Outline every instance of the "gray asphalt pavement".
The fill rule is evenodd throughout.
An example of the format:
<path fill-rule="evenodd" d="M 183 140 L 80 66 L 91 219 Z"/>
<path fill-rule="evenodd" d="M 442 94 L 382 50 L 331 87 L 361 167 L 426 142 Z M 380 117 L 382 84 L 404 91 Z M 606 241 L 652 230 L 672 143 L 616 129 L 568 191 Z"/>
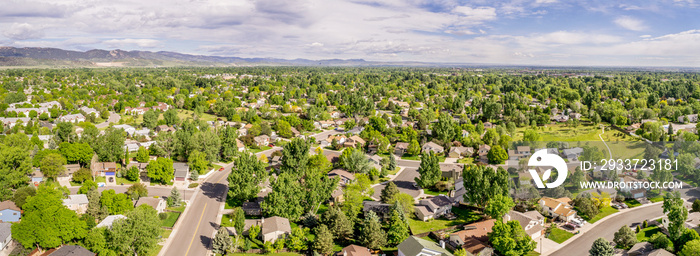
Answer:
<path fill-rule="evenodd" d="M 410 195 L 414 198 L 420 196 L 420 189 L 413 187 L 414 179 L 419 176 L 419 172 L 418 174 L 417 169 L 418 168 L 408 167 L 399 174 L 393 181 L 397 186 L 402 193 L 406 193 Z M 379 185 L 374 188 L 374 198 L 380 198 L 381 192 L 387 185 Z"/>
<path fill-rule="evenodd" d="M 189 211 L 185 212 L 178 221 L 181 222 L 175 235 L 168 239 L 173 239 L 167 248 L 163 248 L 160 255 L 173 255 L 192 256 L 207 255 L 211 249 L 212 234 L 219 226 L 218 214 L 222 204 L 225 200 L 226 194 L 228 190 L 228 183 L 226 178 L 231 169 L 231 165 L 227 165 L 224 170 L 211 175 L 201 186 L 200 190 L 195 198 L 188 207 Z"/>
<path fill-rule="evenodd" d="M 569 243 L 548 255 L 555 256 L 585 256 L 589 255 L 588 251 L 591 247 L 594 241 L 600 237 L 607 239 L 608 241 L 612 241 L 615 233 L 624 225 L 630 225 L 636 223 L 641 223 L 645 220 L 662 216 L 664 215 L 660 204 L 656 205 L 637 209 L 633 209 L 627 212 L 610 218 L 599 224 L 581 235 L 577 235 L 569 239 L 574 239 Z"/>

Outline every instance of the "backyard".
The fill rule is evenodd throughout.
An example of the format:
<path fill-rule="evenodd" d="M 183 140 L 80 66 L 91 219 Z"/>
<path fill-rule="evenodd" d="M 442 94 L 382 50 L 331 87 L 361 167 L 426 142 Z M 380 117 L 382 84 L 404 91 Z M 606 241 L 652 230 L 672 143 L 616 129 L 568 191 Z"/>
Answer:
<path fill-rule="evenodd" d="M 429 232 L 434 230 L 438 230 L 447 228 L 453 226 L 462 224 L 466 224 L 475 222 L 481 219 L 481 214 L 467 209 L 454 207 L 451 211 L 458 217 L 454 220 L 438 219 L 429 220 L 424 222 L 415 218 L 409 218 L 409 225 L 413 234 L 419 234 Z"/>

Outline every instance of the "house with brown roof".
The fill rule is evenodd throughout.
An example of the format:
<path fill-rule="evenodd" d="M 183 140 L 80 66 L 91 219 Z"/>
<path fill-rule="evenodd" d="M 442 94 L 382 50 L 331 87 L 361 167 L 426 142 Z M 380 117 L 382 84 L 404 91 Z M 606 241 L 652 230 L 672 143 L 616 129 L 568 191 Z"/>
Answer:
<path fill-rule="evenodd" d="M 517 211 L 511 210 L 504 216 L 503 220 L 507 222 L 508 221 L 512 221 L 514 220 L 519 222 L 521 226 L 528 235 L 533 239 L 539 238 L 544 232 L 544 217 L 539 212 L 535 211 L 530 211 L 522 213 Z"/>
<path fill-rule="evenodd" d="M 415 214 L 420 220 L 427 221 L 430 219 L 436 219 L 449 213 L 451 213 L 452 205 L 452 201 L 447 196 L 441 195 L 421 200 L 419 202 L 414 208 L 415 210 Z"/>
<path fill-rule="evenodd" d="M 466 229 L 450 234 L 448 244 L 453 248 L 463 248 L 464 250 L 472 255 L 479 256 L 489 256 L 494 255 L 494 249 L 488 246 L 488 233 L 491 232 L 496 220 L 492 219 L 470 224 L 464 227 Z"/>
<path fill-rule="evenodd" d="M 362 246 L 356 245 L 353 244 L 346 247 L 336 254 L 336 256 L 370 256 L 372 255 L 369 250 L 368 248 Z"/>
<path fill-rule="evenodd" d="M 461 158 L 465 156 L 471 156 L 474 152 L 473 148 L 471 147 L 465 147 L 461 146 L 463 147 L 451 147 L 448 153 L 448 157 L 453 158 Z"/>
<path fill-rule="evenodd" d="M 422 152 L 425 153 L 431 151 L 437 154 L 444 152 L 444 147 L 441 146 L 433 142 L 426 142 L 422 147 Z"/>
<path fill-rule="evenodd" d="M 15 222 L 20 221 L 21 217 L 22 211 L 19 207 L 17 207 L 13 201 L 7 200 L 5 201 L 0 202 L 0 221 L 3 222 Z"/>
<path fill-rule="evenodd" d="M 542 197 L 538 203 L 542 206 L 543 210 L 550 214 L 554 218 L 558 218 L 564 221 L 570 221 L 576 217 L 576 211 L 572 209 L 574 208 L 568 203 L 572 200 L 568 198 L 560 198 L 556 199 L 547 197 Z"/>
<path fill-rule="evenodd" d="M 267 135 L 261 135 L 253 138 L 253 139 L 255 143 L 258 147 L 267 146 L 270 142 L 270 137 Z"/>
<path fill-rule="evenodd" d="M 175 130 L 175 129 L 169 126 L 165 125 L 159 125 L 154 128 L 154 130 L 156 133 L 165 132 L 174 132 Z"/>
<path fill-rule="evenodd" d="M 286 237 L 287 235 L 291 233 L 291 228 L 289 220 L 286 218 L 276 216 L 268 218 L 261 218 L 261 234 L 263 242 L 272 242 L 274 243 L 277 239 Z"/>
<path fill-rule="evenodd" d="M 92 164 L 91 165 L 91 169 L 93 173 L 94 176 L 104 176 L 109 174 L 114 175 L 117 169 L 117 166 L 115 162 L 96 162 Z"/>
<path fill-rule="evenodd" d="M 409 143 L 405 142 L 397 142 L 394 149 L 394 154 L 401 156 L 407 152 L 409 145 Z"/>
<path fill-rule="evenodd" d="M 161 198 L 147 197 L 140 197 L 136 203 L 134 207 L 137 207 L 141 205 L 149 205 L 159 213 L 160 213 L 164 212 L 167 205 L 165 201 Z"/>
<path fill-rule="evenodd" d="M 347 147 L 354 147 L 352 148 L 358 147 L 362 147 L 365 143 L 366 145 L 366 141 L 356 135 L 354 135 L 350 137 L 344 142 L 344 146 Z"/>
<path fill-rule="evenodd" d="M 327 174 L 329 178 L 339 177 L 340 179 L 339 185 L 346 185 L 352 182 L 355 178 L 354 174 L 353 174 L 341 169 L 334 169 Z"/>
<path fill-rule="evenodd" d="M 483 145 L 480 145 L 477 151 L 478 157 L 479 155 L 479 160 L 483 162 L 487 162 L 488 160 L 488 159 L 487 155 L 491 148 L 490 146 L 486 144 L 481 144 Z"/>

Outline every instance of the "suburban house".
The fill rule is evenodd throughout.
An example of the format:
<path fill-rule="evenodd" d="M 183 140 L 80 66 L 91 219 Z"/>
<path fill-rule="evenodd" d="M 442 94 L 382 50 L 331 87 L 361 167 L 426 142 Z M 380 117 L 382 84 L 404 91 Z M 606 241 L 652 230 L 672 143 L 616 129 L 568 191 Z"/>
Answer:
<path fill-rule="evenodd" d="M 113 176 L 116 171 L 117 167 L 117 166 L 115 162 L 96 162 L 91 164 L 91 168 L 94 176 L 104 176 L 109 174 L 107 173 L 111 173 Z"/>
<path fill-rule="evenodd" d="M 89 202 L 87 196 L 84 194 L 79 194 L 75 195 L 69 195 L 67 199 L 63 199 L 63 205 L 79 214 L 84 214 L 87 210 L 88 204 Z"/>
<path fill-rule="evenodd" d="M 59 248 L 55 249 L 50 249 L 45 253 L 41 255 L 43 256 L 95 256 L 96 254 L 83 247 L 79 245 L 64 245 Z"/>
<path fill-rule="evenodd" d="M 39 168 L 34 168 L 34 170 L 31 175 L 30 173 L 31 181 L 33 183 L 39 183 L 43 181 L 44 177 L 43 173 L 41 172 Z"/>
<path fill-rule="evenodd" d="M 452 179 L 454 182 L 462 177 L 463 168 L 464 168 L 463 164 L 446 164 L 442 163 L 444 164 L 439 164 L 441 172 L 442 178 L 448 179 Z"/>
<path fill-rule="evenodd" d="M 70 181 L 72 178 L 73 174 L 79 170 L 80 169 L 80 165 L 78 164 L 66 164 L 68 165 L 64 165 L 65 171 L 64 173 L 59 175 L 57 178 L 57 180 L 62 181 Z"/>
<path fill-rule="evenodd" d="M 291 228 L 289 220 L 286 218 L 275 216 L 274 217 L 266 218 L 261 219 L 261 235 L 264 242 L 275 242 L 279 238 L 283 238 L 287 236 L 287 235 L 291 233 Z"/>
<path fill-rule="evenodd" d="M 640 242 L 631 247 L 626 253 L 627 256 L 672 256 L 676 254 L 674 254 L 669 252 L 664 249 L 654 249 L 654 246 L 649 242 Z"/>
<path fill-rule="evenodd" d="M 444 248 L 444 243 L 438 244 L 437 243 L 413 236 L 409 236 L 408 238 L 398 245 L 398 256 L 454 256 Z"/>
<path fill-rule="evenodd" d="M 577 160 L 579 156 L 583 153 L 583 148 L 578 147 L 574 147 L 576 148 L 564 149 L 563 148 L 562 153 L 568 160 L 572 161 L 573 160 Z"/>
<path fill-rule="evenodd" d="M 422 152 L 426 153 L 430 151 L 431 151 L 437 154 L 444 152 L 444 148 L 441 146 L 433 142 L 426 142 L 422 147 Z"/>
<path fill-rule="evenodd" d="M 378 170 L 382 170 L 382 164 L 381 166 L 382 158 L 380 155 L 375 154 L 370 157 L 369 158 L 370 162 L 374 165 L 372 166 Z"/>
<path fill-rule="evenodd" d="M 17 207 L 13 201 L 7 200 L 5 201 L 0 202 L 0 221 L 3 222 L 15 222 L 20 221 L 21 217 L 22 211 L 19 207 Z"/>
<path fill-rule="evenodd" d="M 383 203 L 378 201 L 363 201 L 363 212 L 366 213 L 370 211 L 371 211 L 375 212 L 380 219 L 383 220 L 389 219 L 392 205 L 390 204 Z"/>
<path fill-rule="evenodd" d="M 484 123 L 483 124 L 485 129 L 489 129 L 493 128 L 493 124 L 490 122 L 486 122 Z"/>
<path fill-rule="evenodd" d="M 115 221 L 121 219 L 126 219 L 126 216 L 122 215 L 110 215 L 106 217 L 100 222 L 100 223 L 95 226 L 95 228 L 100 228 L 102 227 L 111 228 L 114 222 Z"/>
<path fill-rule="evenodd" d="M 9 128 L 13 128 L 15 125 L 20 124 L 25 125 L 32 119 L 28 118 L 20 117 L 21 118 L 16 118 L 0 117 L 0 122 L 5 126 Z"/>
<path fill-rule="evenodd" d="M 187 163 L 181 162 L 175 162 L 177 163 L 173 163 L 174 175 L 174 180 L 177 181 L 186 181 L 186 180 L 189 176 L 189 167 Z"/>
<path fill-rule="evenodd" d="M 511 210 L 504 217 L 503 219 L 505 222 L 514 220 L 519 222 L 521 226 L 528 235 L 533 239 L 539 238 L 543 235 L 544 231 L 544 217 L 539 212 L 535 211 L 529 211 L 523 213 Z"/>
<path fill-rule="evenodd" d="M 80 111 L 84 113 L 84 115 L 89 116 L 91 114 L 95 114 L 96 117 L 99 117 L 99 113 L 96 109 L 83 106 L 84 107 L 80 107 L 79 110 Z"/>
<path fill-rule="evenodd" d="M 354 135 L 350 137 L 342 144 L 346 147 L 352 147 L 356 148 L 357 147 L 362 147 L 365 143 L 366 145 L 366 141 L 356 135 Z"/>
<path fill-rule="evenodd" d="M 678 120 L 679 123 L 685 123 L 686 121 L 686 116 L 687 118 L 687 122 L 692 123 L 697 123 L 698 121 L 698 114 L 692 114 L 690 115 L 683 115 L 679 116 L 677 120 Z"/>
<path fill-rule="evenodd" d="M 238 152 L 242 152 L 245 151 L 245 144 L 241 141 L 238 139 L 236 139 L 236 143 L 238 151 Z"/>
<path fill-rule="evenodd" d="M 354 244 L 346 247 L 336 254 L 336 256 L 369 256 L 373 255 L 370 252 L 368 248 L 362 246 L 354 245 Z"/>
<path fill-rule="evenodd" d="M 426 199 L 420 200 L 418 204 L 414 207 L 416 216 L 421 220 L 426 221 L 430 219 L 436 219 L 451 212 L 452 206 L 452 202 L 447 196 L 441 195 L 440 195 Z"/>
<path fill-rule="evenodd" d="M 12 223 L 6 223 L 2 222 L 4 223 L 0 223 L 0 251 L 4 250 L 11 241 L 12 241 L 11 228 Z"/>
<path fill-rule="evenodd" d="M 111 126 L 115 129 L 120 129 L 124 130 L 127 134 L 131 136 L 136 130 L 136 128 L 130 125 L 123 124 L 121 125 L 117 125 Z"/>
<path fill-rule="evenodd" d="M 262 211 L 260 203 L 257 201 L 253 201 L 251 202 L 244 202 L 242 205 L 242 209 L 246 215 L 255 216 L 260 216 L 262 215 Z"/>
<path fill-rule="evenodd" d="M 165 125 L 159 125 L 154 128 L 154 130 L 156 133 L 165 132 L 174 132 L 175 130 L 175 129 L 169 126 Z"/>
<path fill-rule="evenodd" d="M 341 169 L 336 169 L 334 170 L 333 170 L 327 174 L 329 178 L 339 177 L 340 178 L 339 185 L 346 185 L 352 182 L 355 178 L 354 174 L 353 174 Z"/>
<path fill-rule="evenodd" d="M 260 147 L 267 146 L 269 143 L 270 145 L 270 137 L 267 135 L 261 135 L 253 138 L 254 141 L 257 146 Z"/>
<path fill-rule="evenodd" d="M 450 234 L 448 245 L 455 249 L 462 248 L 467 252 L 475 256 L 490 256 L 495 254 L 492 248 L 488 246 L 489 238 L 487 233 L 491 232 L 496 220 L 495 219 L 491 219 L 470 224 L 463 230 Z"/>
<path fill-rule="evenodd" d="M 409 143 L 405 142 L 397 142 L 395 145 L 394 155 L 395 154 L 401 156 L 406 153 L 407 153 L 409 145 Z"/>
<path fill-rule="evenodd" d="M 477 151 L 478 157 L 479 155 L 479 160 L 484 162 L 488 161 L 488 159 L 487 155 L 491 148 L 489 145 L 485 144 L 481 145 L 480 145 Z"/>
<path fill-rule="evenodd" d="M 547 197 L 542 197 L 538 202 L 542 207 L 542 209 L 548 213 L 554 218 L 558 218 L 565 221 L 571 221 L 576 215 L 576 211 L 572 209 L 574 208 L 568 203 L 572 200 L 568 198 L 560 198 L 556 199 Z"/>
<path fill-rule="evenodd" d="M 161 213 L 165 211 L 166 205 L 167 207 L 166 201 L 159 197 L 160 198 L 148 197 L 140 197 L 136 203 L 134 207 L 137 207 L 141 205 L 149 205 L 159 213 Z"/>
<path fill-rule="evenodd" d="M 59 118 L 58 119 L 59 122 L 63 122 L 78 123 L 83 122 L 86 120 L 85 116 L 82 115 L 84 114 L 69 114 L 71 115 L 66 115 L 62 116 Z"/>
<path fill-rule="evenodd" d="M 463 147 L 451 147 L 448 153 L 448 157 L 453 158 L 461 158 L 465 156 L 471 156 L 474 152 L 474 151 L 472 147 L 465 147 L 461 146 Z"/>

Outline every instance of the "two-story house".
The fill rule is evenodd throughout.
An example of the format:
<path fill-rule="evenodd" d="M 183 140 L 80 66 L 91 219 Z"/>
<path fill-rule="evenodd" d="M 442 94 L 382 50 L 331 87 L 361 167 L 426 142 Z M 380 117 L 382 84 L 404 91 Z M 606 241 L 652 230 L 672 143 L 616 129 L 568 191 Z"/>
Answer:
<path fill-rule="evenodd" d="M 419 202 L 415 207 L 415 213 L 418 219 L 425 221 L 438 218 L 451 212 L 452 206 L 452 201 L 447 196 L 441 195 L 421 200 Z"/>
<path fill-rule="evenodd" d="M 547 197 L 542 197 L 538 203 L 542 206 L 543 210 L 550 214 L 554 218 L 558 218 L 564 221 L 570 221 L 575 218 L 577 213 L 569 203 L 572 200 L 568 198 L 560 198 L 556 199 Z"/>
<path fill-rule="evenodd" d="M 544 217 L 539 212 L 535 211 L 529 211 L 523 213 L 511 210 L 504 217 L 503 219 L 505 222 L 514 220 L 519 222 L 521 226 L 524 230 L 533 240 L 537 238 L 541 237 L 544 232 Z"/>

